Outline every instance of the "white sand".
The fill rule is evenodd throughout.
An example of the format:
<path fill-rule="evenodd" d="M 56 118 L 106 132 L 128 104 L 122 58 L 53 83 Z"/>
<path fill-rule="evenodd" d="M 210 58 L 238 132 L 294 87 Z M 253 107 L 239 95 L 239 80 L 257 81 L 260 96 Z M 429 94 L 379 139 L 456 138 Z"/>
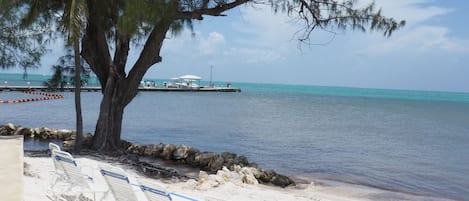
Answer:
<path fill-rule="evenodd" d="M 138 179 L 156 183 L 167 188 L 168 192 L 174 192 L 181 193 L 200 200 L 224 200 L 228 201 L 261 200 L 271 201 L 275 200 L 284 201 L 290 200 L 301 201 L 305 200 L 324 201 L 353 201 L 358 200 L 362 201 L 367 200 L 408 200 L 404 197 L 390 199 L 382 195 L 390 196 L 388 192 L 362 187 L 342 185 L 336 185 L 328 186 L 309 184 L 304 184 L 294 187 L 282 188 L 257 184 L 246 184 L 239 181 L 227 181 L 202 183 L 201 181 L 190 180 L 186 182 L 170 182 L 146 178 L 130 167 L 120 164 L 112 163 L 108 163 L 84 157 L 80 157 L 76 159 L 81 167 L 92 167 L 86 169 L 88 174 L 92 174 L 98 190 L 102 191 L 107 189 L 105 182 L 98 172 L 98 166 L 104 164 L 120 167 L 126 171 L 127 175 L 131 178 L 131 182 L 136 182 Z M 48 201 L 52 200 L 52 193 L 49 188 L 54 174 L 54 167 L 51 158 L 24 157 L 24 162 L 26 163 L 24 181 L 24 195 L 25 201 Z M 139 200 L 146 200 L 143 194 L 138 188 L 133 188 Z M 107 196 L 105 200 L 112 200 L 112 196 Z M 410 200 L 421 200 L 414 197 Z M 102 195 L 98 193 L 98 197 Z"/>

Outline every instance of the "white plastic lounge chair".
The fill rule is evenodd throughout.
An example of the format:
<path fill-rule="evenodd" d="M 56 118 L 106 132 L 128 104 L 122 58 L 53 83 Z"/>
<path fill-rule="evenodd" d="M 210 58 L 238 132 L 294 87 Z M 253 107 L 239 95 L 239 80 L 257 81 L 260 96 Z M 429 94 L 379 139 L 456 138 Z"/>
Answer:
<path fill-rule="evenodd" d="M 173 192 L 169 193 L 169 194 L 172 201 L 198 201 L 198 200 L 185 195 L 178 193 Z"/>
<path fill-rule="evenodd" d="M 149 201 L 198 201 L 198 200 L 185 195 L 173 192 L 169 193 L 164 187 L 160 186 L 155 183 L 152 183 L 141 180 L 139 180 L 140 188 L 144 193 L 148 200 Z"/>
<path fill-rule="evenodd" d="M 60 146 L 54 143 L 50 142 L 49 145 L 49 150 L 51 154 L 52 159 L 54 159 L 54 156 L 53 150 L 56 150 L 61 151 L 61 150 Z M 56 164 L 55 160 L 53 160 L 54 163 L 54 167 L 57 168 L 57 164 Z"/>
<path fill-rule="evenodd" d="M 61 151 L 60 146 L 54 143 L 49 143 L 49 150 L 51 154 L 51 158 L 53 162 L 54 166 L 54 173 L 50 188 L 53 189 L 56 184 L 62 181 L 65 181 L 67 178 L 63 169 L 62 166 L 58 165 L 58 163 L 55 159 L 55 154 L 54 150 Z"/>
<path fill-rule="evenodd" d="M 147 182 L 142 180 L 139 180 L 140 188 L 144 193 L 148 201 L 169 201 L 172 199 L 171 198 L 168 192 L 166 192 L 165 188 L 161 186 L 159 186 L 154 183 Z"/>
<path fill-rule="evenodd" d="M 55 150 L 59 150 L 60 151 L 61 150 L 60 146 L 54 143 L 50 142 L 49 145 L 49 149 L 50 151 Z"/>
<path fill-rule="evenodd" d="M 109 166 L 104 166 L 100 167 L 100 172 L 103 177 L 108 185 L 109 189 L 113 196 L 116 201 L 137 201 L 137 198 L 134 192 L 131 184 L 129 179 L 126 175 L 122 169 Z"/>
<path fill-rule="evenodd" d="M 57 181 L 61 185 L 54 184 L 52 190 L 54 194 L 56 199 L 57 199 L 64 194 L 72 192 L 76 200 L 78 200 L 80 195 L 84 193 L 93 193 L 93 200 L 95 200 L 95 194 L 97 191 L 92 188 L 92 183 L 93 177 L 83 174 L 81 170 L 76 161 L 70 153 L 58 150 L 52 150 L 52 154 L 54 158 L 54 162 L 56 165 L 56 169 L 63 171 L 64 175 L 63 181 Z"/>

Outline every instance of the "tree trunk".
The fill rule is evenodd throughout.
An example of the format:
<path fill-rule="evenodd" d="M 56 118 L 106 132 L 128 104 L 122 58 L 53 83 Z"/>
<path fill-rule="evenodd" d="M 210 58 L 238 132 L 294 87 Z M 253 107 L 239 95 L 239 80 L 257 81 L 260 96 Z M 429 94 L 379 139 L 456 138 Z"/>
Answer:
<path fill-rule="evenodd" d="M 119 80 L 119 78 L 115 76 L 110 76 L 107 81 L 106 87 L 103 87 L 103 98 L 100 107 L 100 111 L 96 127 L 95 134 L 93 138 L 92 149 L 100 151 L 113 151 L 117 150 L 120 146 L 120 141 L 122 121 L 125 105 L 121 98 L 123 92 L 125 88 L 125 80 Z"/>
<path fill-rule="evenodd" d="M 81 61 L 80 50 L 80 45 L 79 41 L 77 37 L 75 37 L 73 43 L 74 48 L 75 70 L 75 74 L 74 78 L 75 84 L 75 98 L 76 120 L 76 134 L 74 150 L 77 154 L 79 153 L 82 145 L 83 137 L 83 122 L 82 118 L 81 101 L 81 64 L 80 59 Z"/>
<path fill-rule="evenodd" d="M 100 107 L 100 111 L 93 138 L 91 148 L 95 150 L 108 152 L 117 151 L 120 149 L 122 121 L 125 108 L 137 94 L 139 84 L 148 69 L 153 65 L 161 61 L 160 52 L 162 45 L 173 19 L 162 20 L 156 24 L 152 31 L 149 35 L 141 53 L 139 57 L 127 75 L 125 69 L 129 49 L 130 39 L 130 35 L 115 29 L 115 45 L 114 58 L 111 58 L 110 49 L 106 39 L 106 33 L 102 27 L 103 22 L 101 17 L 102 11 L 98 9 L 100 3 L 105 1 L 88 1 L 91 10 L 85 35 L 83 38 L 83 47 L 82 54 L 93 71 L 100 80 L 103 96 Z"/>

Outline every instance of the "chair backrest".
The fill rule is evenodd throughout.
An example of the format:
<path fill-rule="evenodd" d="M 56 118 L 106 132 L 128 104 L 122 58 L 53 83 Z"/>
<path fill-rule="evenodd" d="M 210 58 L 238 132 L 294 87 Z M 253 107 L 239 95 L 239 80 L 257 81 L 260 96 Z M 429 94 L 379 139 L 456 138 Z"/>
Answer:
<path fill-rule="evenodd" d="M 113 167 L 109 166 L 104 166 L 100 167 L 100 174 L 104 177 L 104 178 L 113 196 L 116 201 L 137 201 L 137 199 L 130 183 L 129 178 L 125 175 L 124 171 L 118 168 Z"/>
<path fill-rule="evenodd" d="M 148 201 L 170 201 L 171 199 L 170 195 L 166 191 L 164 187 L 157 185 L 154 183 L 147 182 L 142 180 L 139 180 L 140 188 L 144 193 Z"/>
<path fill-rule="evenodd" d="M 54 161 L 55 161 L 57 165 L 57 169 L 62 170 L 63 170 L 65 174 L 68 179 L 68 182 L 72 183 L 74 185 L 79 185 L 84 187 L 88 187 L 88 183 L 87 183 L 85 175 L 81 172 L 81 170 L 76 161 L 70 153 L 58 150 L 52 150 L 52 152 L 54 156 Z"/>
<path fill-rule="evenodd" d="M 49 145 L 49 149 L 52 153 L 52 150 L 59 150 L 60 151 L 61 150 L 60 146 L 54 143 L 50 142 Z"/>
<path fill-rule="evenodd" d="M 52 151 L 56 150 L 61 151 L 60 146 L 54 143 L 50 142 L 49 145 L 49 150 L 51 153 L 51 157 L 53 161 L 53 162 L 56 172 L 60 173 L 59 174 L 63 172 L 63 169 L 59 168 L 58 170 L 57 161 L 55 159 L 55 153 Z"/>

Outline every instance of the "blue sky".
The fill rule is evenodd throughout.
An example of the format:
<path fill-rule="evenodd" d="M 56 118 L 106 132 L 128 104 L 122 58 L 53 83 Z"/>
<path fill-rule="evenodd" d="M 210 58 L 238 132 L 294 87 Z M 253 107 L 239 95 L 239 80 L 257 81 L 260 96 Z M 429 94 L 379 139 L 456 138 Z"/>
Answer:
<path fill-rule="evenodd" d="M 195 21 L 195 37 L 188 31 L 183 32 L 180 36 L 172 37 L 165 41 L 162 52 L 163 62 L 152 67 L 145 77 L 166 79 L 186 74 L 196 74 L 209 81 L 210 73 L 210 66 L 213 65 L 214 80 L 236 82 L 274 83 L 332 86 L 447 91 L 469 92 L 469 27 L 467 23 L 469 16 L 469 1 L 461 0 L 377 0 L 375 4 L 383 9 L 383 14 L 408 21 L 406 27 L 394 33 L 391 38 L 383 37 L 380 32 L 367 33 L 350 31 L 341 32 L 334 37 L 329 33 L 318 31 L 312 34 L 312 42 L 322 45 L 304 46 L 300 49 L 294 35 L 301 27 L 284 14 L 274 14 L 269 7 L 257 6 L 244 6 L 226 13 L 228 17 L 207 17 L 201 22 Z M 29 73 L 51 74 L 50 66 L 56 63 L 57 55 L 61 55 L 61 48 L 57 47 L 43 59 L 43 67 Z M 132 47 L 130 54 L 129 65 L 133 63 L 141 47 Z M 364 3 L 370 1 L 359 1 Z"/>

